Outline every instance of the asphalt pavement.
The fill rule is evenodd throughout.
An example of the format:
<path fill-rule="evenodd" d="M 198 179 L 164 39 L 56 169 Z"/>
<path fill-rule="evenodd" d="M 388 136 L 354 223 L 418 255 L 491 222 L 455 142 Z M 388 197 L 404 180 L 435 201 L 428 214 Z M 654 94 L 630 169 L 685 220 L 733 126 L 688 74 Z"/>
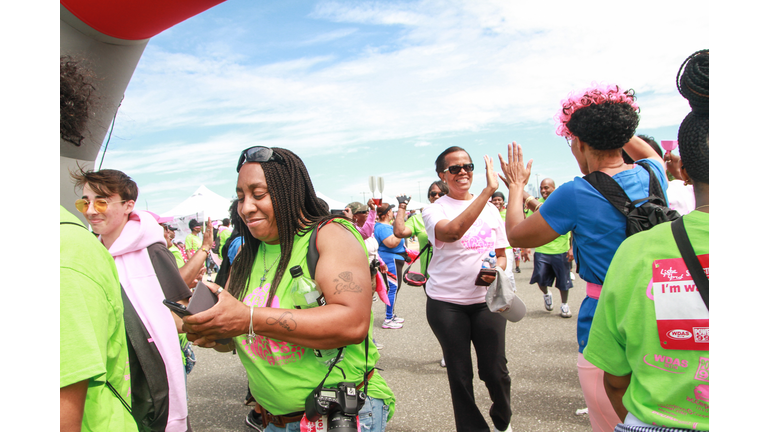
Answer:
<path fill-rule="evenodd" d="M 568 297 L 573 318 L 561 318 L 559 314 L 560 297 L 556 288 L 552 288 L 554 309 L 551 313 L 545 310 L 541 293 L 537 286 L 528 284 L 533 266 L 530 262 L 521 264 L 521 273 L 515 274 L 517 293 L 527 306 L 527 315 L 518 323 L 507 323 L 506 350 L 511 379 L 512 431 L 570 431 L 587 432 L 591 430 L 588 415 L 576 415 L 576 410 L 586 406 L 579 385 L 576 366 L 578 348 L 576 340 L 576 318 L 581 302 L 585 296 L 585 282 L 577 276 Z M 442 356 L 440 347 L 426 320 L 426 298 L 423 289 L 403 284 L 397 298 L 396 313 L 406 320 L 402 329 L 381 329 L 386 306 L 380 301 L 374 303 L 374 339 L 384 345 L 378 365 L 381 374 L 396 395 L 396 413 L 385 429 L 389 432 L 433 431 L 451 431 L 455 429 L 446 371 L 439 363 Z M 247 390 L 247 380 L 238 356 L 195 347 L 197 362 L 188 379 L 189 407 L 191 424 L 195 432 L 234 431 L 253 432 L 243 421 L 251 408 L 243 405 Z M 475 367 L 474 390 L 478 407 L 485 413 L 488 424 L 492 426 L 488 412 L 491 403 L 485 385 L 478 379 Z"/>

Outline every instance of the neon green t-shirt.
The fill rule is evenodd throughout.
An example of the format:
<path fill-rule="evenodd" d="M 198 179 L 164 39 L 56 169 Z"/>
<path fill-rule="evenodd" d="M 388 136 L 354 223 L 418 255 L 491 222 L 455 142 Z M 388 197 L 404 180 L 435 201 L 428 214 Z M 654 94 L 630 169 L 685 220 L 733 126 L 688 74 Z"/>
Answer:
<path fill-rule="evenodd" d="M 183 267 L 185 263 L 183 259 L 181 251 L 178 248 L 175 244 L 172 244 L 172 245 L 169 249 L 174 256 L 176 261 L 177 267 L 181 268 L 182 267 Z"/>
<path fill-rule="evenodd" d="M 259 404 L 275 415 L 282 415 L 304 410 L 306 398 L 320 383 L 329 369 L 316 360 L 312 349 L 295 344 L 269 338 L 258 335 L 250 347 L 246 341 L 246 334 L 234 338 L 238 353 L 247 373 L 251 393 Z M 258 256 L 254 263 L 251 279 L 243 301 L 247 306 L 265 307 L 271 285 L 267 282 L 259 289 L 259 283 L 266 267 L 271 268 L 266 275 L 266 281 L 273 280 L 280 254 L 280 245 L 268 245 L 263 242 L 261 252 L 267 251 L 263 256 Z M 346 372 L 346 380 L 338 368 L 334 368 L 325 383 L 325 387 L 334 387 L 341 381 L 362 382 L 365 367 L 364 342 L 345 347 L 343 360 L 337 364 Z M 383 400 L 389 407 L 389 419 L 394 413 L 394 394 L 376 370 L 368 385 L 368 395 Z M 306 259 L 310 234 L 295 236 L 293 249 L 288 269 L 300 264 L 305 275 L 309 275 Z M 271 306 L 293 310 L 294 305 L 289 293 L 293 279 L 287 271 L 283 277 Z M 381 356 L 372 341 L 373 312 L 371 318 L 368 334 L 368 347 L 367 368 L 372 369 Z M 362 238 L 357 230 L 347 220 L 335 219 L 334 222 L 343 224 L 358 240 L 362 248 L 361 252 L 367 254 Z"/>
<path fill-rule="evenodd" d="M 78 224 L 82 227 L 65 224 L 61 225 L 60 248 L 60 388 L 86 380 L 88 381 L 82 424 L 82 431 L 107 431 L 130 432 L 137 431 L 137 426 L 132 416 L 105 383 L 110 383 L 130 406 L 130 373 L 120 285 L 117 270 L 113 259 L 107 250 L 81 223 L 74 215 L 60 206 L 60 221 Z"/>
<path fill-rule="evenodd" d="M 221 251 L 223 246 L 232 234 L 232 230 L 228 229 L 224 230 L 219 233 L 219 246 L 218 253 L 220 257 L 221 255 Z"/>
<path fill-rule="evenodd" d="M 655 260 L 681 258 L 680 253 L 674 240 L 669 223 L 664 223 L 644 232 L 635 234 L 624 241 L 617 251 L 608 270 L 590 331 L 589 342 L 584 351 L 585 359 L 601 369 L 617 377 L 632 374 L 630 383 L 622 400 L 625 408 L 642 422 L 663 426 L 699 430 L 709 430 L 709 351 L 663 349 L 657 330 L 655 303 L 650 285 Z M 709 214 L 695 211 L 683 217 L 686 231 L 697 255 L 709 254 Z"/>
<path fill-rule="evenodd" d="M 553 255 L 565 253 L 570 249 L 570 239 L 571 233 L 569 232 L 560 236 L 551 242 L 542 246 L 535 248 L 536 252 Z M 532 216 L 533 211 L 526 209 L 525 212 L 526 218 Z M 543 204 L 546 200 L 542 197 L 536 199 Z"/>
<path fill-rule="evenodd" d="M 405 223 L 406 227 L 412 230 L 413 235 L 415 235 L 418 241 L 420 250 L 424 248 L 427 244 L 429 242 L 422 215 L 420 214 L 415 214 L 408 219 Z M 432 249 L 424 252 L 419 258 L 420 262 L 421 272 L 423 275 L 427 275 L 427 267 L 432 257 Z"/>
<path fill-rule="evenodd" d="M 193 233 L 191 233 L 186 236 L 185 241 L 185 246 L 187 250 L 193 252 L 199 250 L 202 246 L 202 240 L 198 236 Z"/>

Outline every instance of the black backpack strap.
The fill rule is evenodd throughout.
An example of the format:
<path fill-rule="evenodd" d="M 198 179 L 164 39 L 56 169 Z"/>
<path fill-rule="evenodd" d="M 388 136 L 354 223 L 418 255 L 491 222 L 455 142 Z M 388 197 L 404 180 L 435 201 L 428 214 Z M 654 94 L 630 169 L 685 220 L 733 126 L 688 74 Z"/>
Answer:
<path fill-rule="evenodd" d="M 679 250 L 697 288 L 708 310 L 709 310 L 709 280 L 700 263 L 696 255 L 685 230 L 684 225 L 683 218 L 679 218 L 671 223 L 671 229 Z"/>
<path fill-rule="evenodd" d="M 660 201 L 659 205 L 662 205 L 668 208 L 668 204 L 663 190 L 662 190 L 660 182 L 647 162 L 637 161 L 636 164 L 644 168 L 648 172 L 649 176 L 649 198 L 656 197 Z M 634 202 L 642 201 L 646 199 L 637 200 Z"/>
<path fill-rule="evenodd" d="M 317 240 L 317 231 L 328 223 L 339 218 L 334 218 L 316 225 L 312 230 L 309 241 L 309 246 L 307 254 L 307 265 L 309 273 L 311 279 L 315 279 L 315 272 L 319 255 L 316 242 Z"/>
<path fill-rule="evenodd" d="M 118 392 L 114 387 L 109 381 L 106 381 L 106 384 L 113 394 L 118 398 L 129 414 L 132 414 L 131 408 L 125 400 Z"/>
<path fill-rule="evenodd" d="M 600 171 L 595 171 L 582 177 L 591 185 L 607 200 L 622 214 L 626 217 L 634 206 L 624 190 L 612 177 Z"/>

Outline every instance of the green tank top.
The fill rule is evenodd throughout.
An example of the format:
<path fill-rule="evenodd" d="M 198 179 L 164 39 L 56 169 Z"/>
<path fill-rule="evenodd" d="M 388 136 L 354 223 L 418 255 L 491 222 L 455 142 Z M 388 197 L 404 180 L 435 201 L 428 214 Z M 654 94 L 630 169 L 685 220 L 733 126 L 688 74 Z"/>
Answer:
<path fill-rule="evenodd" d="M 306 398 L 320 383 L 328 371 L 327 367 L 317 361 L 311 348 L 258 335 L 251 345 L 247 345 L 245 334 L 234 338 L 239 356 L 246 370 L 252 395 L 265 408 L 274 415 L 282 415 L 304 410 Z M 245 305 L 265 306 L 280 255 L 280 245 L 269 245 L 262 243 L 262 248 L 254 264 L 244 300 Z M 334 387 L 341 381 L 362 382 L 365 366 L 365 340 L 359 344 L 345 347 L 343 360 L 337 364 L 346 373 L 346 380 L 338 368 L 334 368 L 325 383 L 325 387 Z M 368 385 L 368 395 L 383 400 L 389 407 L 389 418 L 394 414 L 394 394 L 376 370 Z M 310 236 L 308 232 L 304 237 L 296 235 L 288 268 L 299 265 L 309 275 L 306 259 Z M 270 307 L 290 309 L 294 307 L 289 291 L 293 279 L 286 270 Z M 368 353 L 367 366 L 370 371 L 381 356 L 372 341 L 373 312 L 371 314 L 368 335 Z M 362 237 L 349 221 L 335 218 L 334 223 L 339 223 L 354 235 L 360 244 L 363 253 L 367 253 Z M 259 287 L 265 268 L 264 261 L 268 270 L 263 287 Z"/>

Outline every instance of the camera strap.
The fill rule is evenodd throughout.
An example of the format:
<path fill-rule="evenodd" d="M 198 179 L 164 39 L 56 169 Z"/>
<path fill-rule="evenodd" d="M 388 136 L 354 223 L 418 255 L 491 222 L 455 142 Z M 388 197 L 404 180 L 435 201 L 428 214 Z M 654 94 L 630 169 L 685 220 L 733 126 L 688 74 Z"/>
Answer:
<path fill-rule="evenodd" d="M 369 336 L 366 336 L 364 353 L 365 357 L 365 364 L 364 375 L 363 380 L 364 392 L 367 396 L 368 381 L 369 377 L 372 373 L 368 371 L 367 365 L 369 346 L 369 341 L 368 343 Z M 330 366 L 326 375 L 321 382 L 317 388 L 323 388 L 325 382 L 338 361 L 342 354 L 343 347 L 338 349 L 338 353 Z M 346 377 L 344 371 L 340 368 L 345 379 Z"/>

